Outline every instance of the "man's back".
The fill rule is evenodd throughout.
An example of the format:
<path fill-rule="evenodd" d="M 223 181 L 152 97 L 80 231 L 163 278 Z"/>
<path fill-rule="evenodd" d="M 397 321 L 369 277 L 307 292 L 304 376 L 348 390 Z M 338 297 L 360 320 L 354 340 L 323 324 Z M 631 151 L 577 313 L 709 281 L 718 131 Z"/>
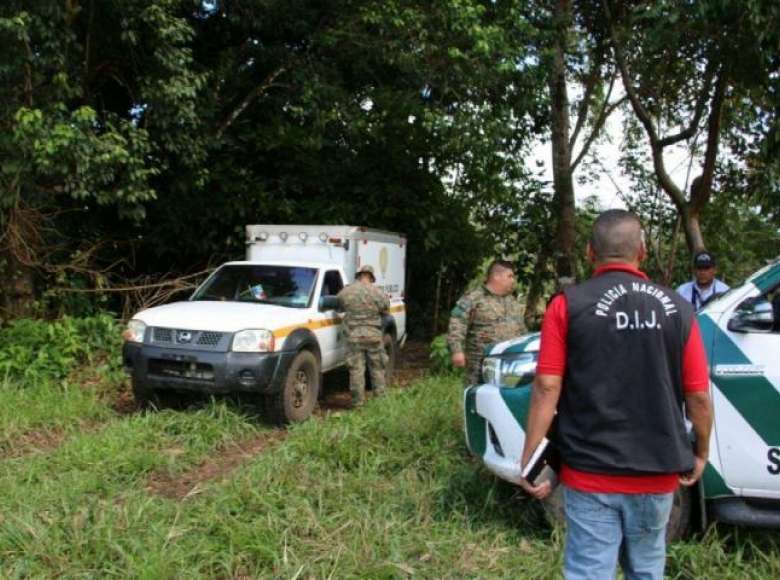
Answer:
<path fill-rule="evenodd" d="M 650 282 L 641 273 L 625 269 L 606 272 L 565 291 L 569 319 L 567 374 L 559 411 L 559 425 L 563 455 L 571 467 L 589 472 L 618 474 L 683 472 L 691 468 L 693 459 L 687 439 L 680 409 L 683 402 L 682 375 L 682 354 L 690 333 L 694 315 L 692 307 L 673 290 Z M 658 446 L 664 446 L 664 453 L 659 453 Z"/>
<path fill-rule="evenodd" d="M 361 338 L 381 338 L 382 314 L 389 309 L 389 299 L 375 286 L 363 283 L 358 281 L 351 284 L 341 290 L 338 295 L 338 300 L 345 313 L 344 323 L 350 339 Z"/>

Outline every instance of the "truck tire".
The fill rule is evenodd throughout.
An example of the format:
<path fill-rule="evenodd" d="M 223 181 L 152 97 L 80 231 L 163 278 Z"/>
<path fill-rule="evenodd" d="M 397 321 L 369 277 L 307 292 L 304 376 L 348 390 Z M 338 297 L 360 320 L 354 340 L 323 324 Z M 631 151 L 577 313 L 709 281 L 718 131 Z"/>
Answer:
<path fill-rule="evenodd" d="M 397 355 L 397 346 L 394 337 L 389 333 L 383 334 L 383 346 L 387 356 L 385 372 L 385 382 L 386 386 L 390 386 L 394 377 Z"/>
<path fill-rule="evenodd" d="M 176 408 L 180 405 L 180 400 L 175 392 L 156 390 L 148 387 L 135 379 L 132 379 L 132 390 L 136 404 L 139 409 L 154 409 L 159 410 L 169 408 Z"/>
<path fill-rule="evenodd" d="M 562 485 L 558 485 L 549 496 L 542 501 L 542 505 L 545 519 L 550 527 L 565 529 L 566 521 L 565 517 L 563 491 Z"/>
<path fill-rule="evenodd" d="M 666 532 L 666 540 L 667 544 L 681 540 L 687 536 L 690 529 L 693 497 L 693 492 L 691 488 L 680 485 L 674 494 L 673 504 Z"/>
<path fill-rule="evenodd" d="M 311 415 L 315 407 L 320 389 L 321 375 L 318 361 L 315 355 L 307 350 L 302 350 L 294 358 L 290 365 L 282 389 L 277 393 L 266 398 L 266 413 L 269 420 L 280 425 L 304 421 Z"/>
<path fill-rule="evenodd" d="M 666 540 L 667 544 L 678 541 L 686 537 L 690 527 L 693 494 L 690 488 L 679 486 L 674 495 L 672 508 L 666 532 Z M 562 486 L 558 485 L 554 491 L 542 502 L 545 519 L 551 527 L 565 529 L 566 524 Z"/>

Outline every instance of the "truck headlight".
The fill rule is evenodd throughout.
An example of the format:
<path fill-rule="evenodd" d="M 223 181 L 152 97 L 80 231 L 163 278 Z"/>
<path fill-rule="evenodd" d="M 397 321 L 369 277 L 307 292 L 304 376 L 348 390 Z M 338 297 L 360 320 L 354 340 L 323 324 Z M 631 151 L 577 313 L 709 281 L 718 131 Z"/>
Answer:
<path fill-rule="evenodd" d="M 129 342 L 139 343 L 143 343 L 144 336 L 147 325 L 142 321 L 135 319 L 131 319 L 127 324 L 126 328 L 123 332 L 122 335 L 125 340 Z"/>
<path fill-rule="evenodd" d="M 232 344 L 232 352 L 272 352 L 274 349 L 274 337 L 271 331 L 263 329 L 247 329 L 235 333 Z"/>
<path fill-rule="evenodd" d="M 535 375 L 536 363 L 536 353 L 522 353 L 517 355 L 505 356 L 487 357 L 483 360 L 482 367 L 482 378 L 483 382 L 499 386 L 510 387 L 530 383 Z"/>

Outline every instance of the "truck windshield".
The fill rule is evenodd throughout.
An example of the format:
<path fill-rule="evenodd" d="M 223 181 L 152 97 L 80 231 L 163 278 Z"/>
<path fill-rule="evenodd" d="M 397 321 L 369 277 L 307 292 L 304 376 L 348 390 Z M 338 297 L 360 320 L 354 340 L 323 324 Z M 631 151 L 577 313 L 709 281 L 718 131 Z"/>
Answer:
<path fill-rule="evenodd" d="M 316 269 L 297 267 L 265 265 L 229 265 L 221 268 L 191 297 L 194 301 L 228 301 L 264 303 L 296 308 L 307 308 L 310 304 L 316 277 Z"/>

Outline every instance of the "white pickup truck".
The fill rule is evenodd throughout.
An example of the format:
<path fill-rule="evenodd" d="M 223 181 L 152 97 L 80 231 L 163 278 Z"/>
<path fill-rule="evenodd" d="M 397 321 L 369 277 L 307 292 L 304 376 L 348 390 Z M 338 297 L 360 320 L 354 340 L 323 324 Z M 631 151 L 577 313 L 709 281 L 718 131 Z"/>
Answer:
<path fill-rule="evenodd" d="M 384 343 L 389 357 L 388 380 L 392 374 L 397 352 L 406 340 L 406 315 L 404 299 L 406 238 L 397 234 L 353 226 L 275 225 L 251 225 L 246 227 L 247 260 L 225 263 L 214 271 L 195 291 L 188 300 L 142 310 L 129 321 L 124 334 L 123 362 L 132 379 L 133 394 L 140 405 L 156 404 L 182 390 L 206 393 L 249 392 L 264 396 L 268 417 L 279 424 L 305 420 L 312 412 L 318 399 L 322 373 L 345 364 L 346 345 L 335 297 L 342 287 L 352 281 L 359 266 L 368 264 L 374 268 L 377 286 L 390 296 L 391 308 L 384 320 Z"/>

